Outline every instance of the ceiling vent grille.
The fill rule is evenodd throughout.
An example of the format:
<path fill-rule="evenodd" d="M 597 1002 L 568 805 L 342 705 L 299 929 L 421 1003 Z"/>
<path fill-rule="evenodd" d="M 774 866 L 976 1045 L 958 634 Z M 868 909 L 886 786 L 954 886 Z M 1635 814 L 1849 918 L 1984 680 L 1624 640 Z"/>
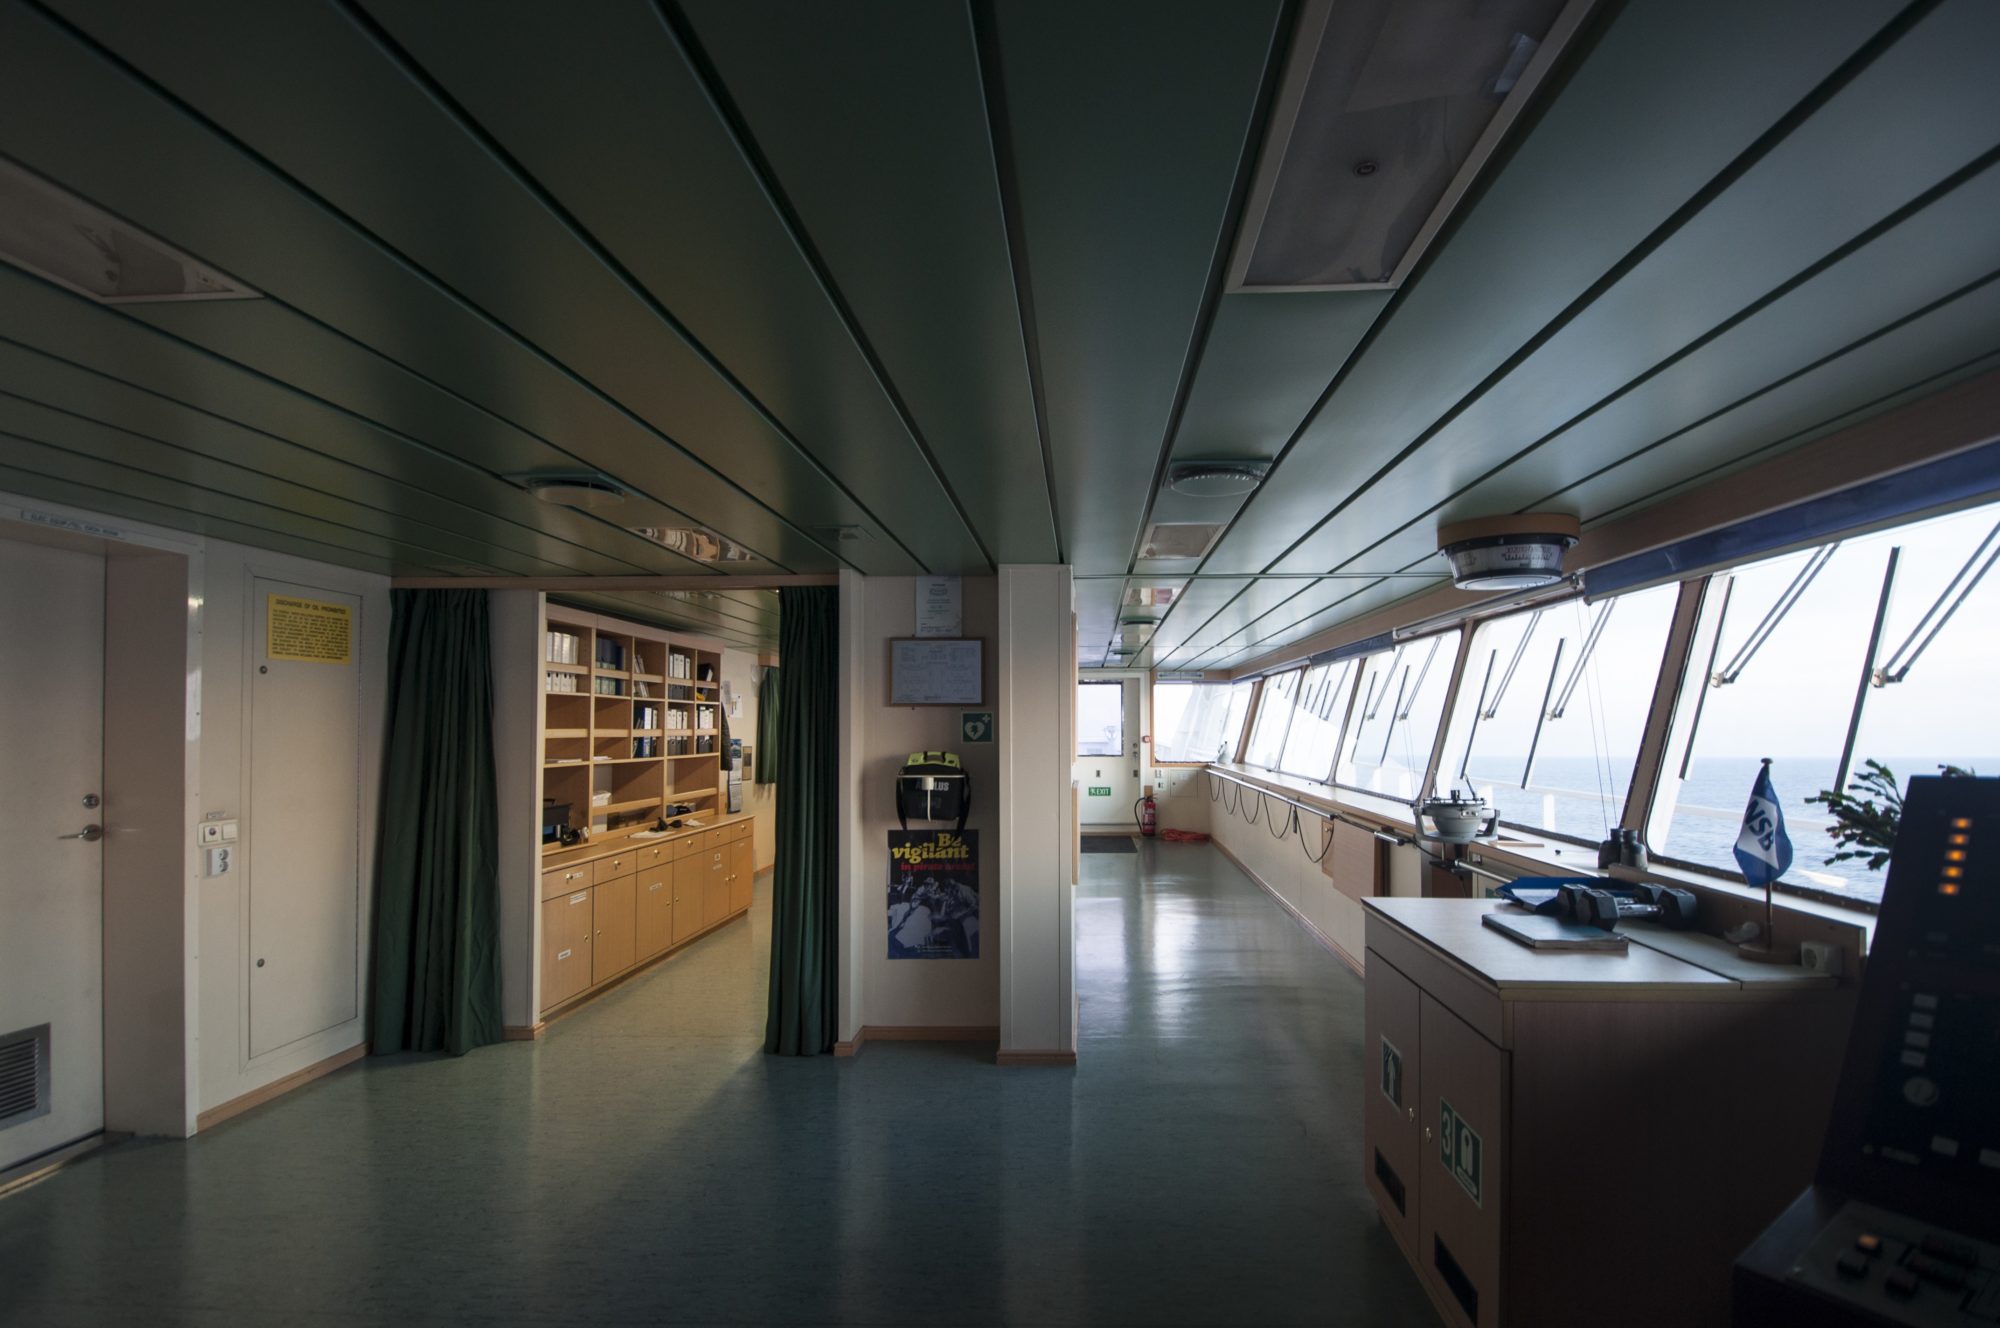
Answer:
<path fill-rule="evenodd" d="M 1139 556 L 1149 559 L 1193 559 L 1203 557 L 1218 539 L 1224 527 L 1218 523 L 1155 523 L 1146 530 Z"/>
<path fill-rule="evenodd" d="M 46 1114 L 49 1110 L 49 1024 L 0 1036 L 0 1130 Z"/>
<path fill-rule="evenodd" d="M 258 292 L 210 268 L 109 213 L 5 159 L 0 159 L 0 260 L 103 304 L 260 298 Z"/>
<path fill-rule="evenodd" d="M 1249 195 L 1228 278 L 1231 291 L 1292 291 L 1394 288 L 1404 281 L 1591 7 L 1593 0 L 1311 0 L 1304 6 Z"/>

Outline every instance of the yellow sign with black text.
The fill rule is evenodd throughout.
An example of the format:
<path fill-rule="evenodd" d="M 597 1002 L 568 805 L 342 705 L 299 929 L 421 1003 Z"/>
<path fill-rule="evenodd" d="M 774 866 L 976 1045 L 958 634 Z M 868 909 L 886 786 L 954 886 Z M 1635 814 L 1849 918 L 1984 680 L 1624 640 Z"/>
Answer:
<path fill-rule="evenodd" d="M 318 601 L 295 596 L 268 594 L 267 599 L 267 658 L 274 660 L 312 662 L 345 665 L 352 663 L 352 605 Z"/>

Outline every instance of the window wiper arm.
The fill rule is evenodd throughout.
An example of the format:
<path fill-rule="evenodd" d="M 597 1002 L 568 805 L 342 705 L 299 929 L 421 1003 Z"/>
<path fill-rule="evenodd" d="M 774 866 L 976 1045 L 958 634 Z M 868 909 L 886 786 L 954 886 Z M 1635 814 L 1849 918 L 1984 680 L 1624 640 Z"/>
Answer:
<path fill-rule="evenodd" d="M 1570 675 L 1553 705 L 1546 713 L 1546 718 L 1552 720 L 1562 719 L 1571 698 L 1598 643 L 1617 600 L 1610 599 L 1603 602 L 1599 612 L 1588 631 Z"/>
<path fill-rule="evenodd" d="M 1482 682 L 1479 699 L 1472 716 L 1471 725 L 1458 771 L 1458 781 L 1465 783 L 1469 792 L 1471 788 L 1468 772 L 1470 755 L 1474 749 L 1481 719 L 1487 717 L 1485 707 L 1494 669 L 1497 663 L 1497 649 L 1489 651 L 1489 659 Z"/>
<path fill-rule="evenodd" d="M 1733 683 L 1761 647 L 1767 641 L 1840 546 L 1839 541 L 1818 548 L 1744 643 L 1737 653 L 1721 671 L 1711 675 L 1710 684 L 1717 687 Z"/>
<path fill-rule="evenodd" d="M 1546 610 L 1536 608 L 1532 613 L 1507 667 L 1503 674 L 1497 687 L 1483 712 L 1483 717 L 1488 720 L 1494 719 L 1507 689 L 1527 649 L 1535 629 Z"/>
<path fill-rule="evenodd" d="M 1903 681 L 1912 667 L 2000 557 L 2000 523 L 1997 523 L 1918 621 L 1907 638 L 1872 675 L 1873 686 L 1878 687 Z M 1972 571 L 1975 563 L 1979 564 L 1977 572 Z"/>
<path fill-rule="evenodd" d="M 1539 712 L 1524 767 L 1520 787 L 1525 791 L 1528 787 L 1543 726 L 1549 717 L 1549 703 L 1554 691 L 1566 639 L 1559 638 L 1553 660 L 1543 704 Z"/>

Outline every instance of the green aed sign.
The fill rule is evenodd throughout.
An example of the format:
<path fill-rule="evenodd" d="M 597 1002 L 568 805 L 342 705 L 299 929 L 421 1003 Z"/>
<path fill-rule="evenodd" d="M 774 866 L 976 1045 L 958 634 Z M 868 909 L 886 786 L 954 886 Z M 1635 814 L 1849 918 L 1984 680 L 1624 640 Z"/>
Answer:
<path fill-rule="evenodd" d="M 1112 793 L 1111 787 L 1107 786 L 1089 786 L 1087 792 L 1088 796 L 1093 797 L 1109 797 Z"/>
<path fill-rule="evenodd" d="M 1441 1162 L 1450 1171 L 1476 1204 L 1482 1206 L 1482 1140 L 1448 1102 L 1440 1097 L 1439 1137 Z"/>
<path fill-rule="evenodd" d="M 995 728 L 993 712 L 961 712 L 961 741 L 966 744 L 992 743 L 995 739 Z"/>

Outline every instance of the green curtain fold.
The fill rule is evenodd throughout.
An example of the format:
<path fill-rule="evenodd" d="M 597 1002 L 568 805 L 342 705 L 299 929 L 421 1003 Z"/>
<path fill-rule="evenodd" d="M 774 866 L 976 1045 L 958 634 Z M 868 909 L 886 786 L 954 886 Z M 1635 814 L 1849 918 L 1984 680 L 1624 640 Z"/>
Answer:
<path fill-rule="evenodd" d="M 760 714 L 760 767 L 773 751 L 777 757 L 776 840 L 769 998 L 765 1051 L 772 1054 L 813 1055 L 831 1050 L 837 1036 L 837 976 L 838 642 L 838 592 L 830 587 L 780 588 L 780 657 L 784 664 L 776 692 L 775 746 L 767 745 Z"/>
<path fill-rule="evenodd" d="M 780 705 L 780 668 L 773 666 L 765 669 L 759 688 L 758 707 L 758 721 L 756 731 L 755 784 L 772 785 L 778 781 L 778 740 Z"/>
<path fill-rule="evenodd" d="M 394 590 L 385 764 L 374 920 L 373 1053 L 440 1049 L 456 1054 L 502 1039 L 498 961 L 497 817 L 492 722 L 493 703 L 488 598 L 484 591 Z"/>

